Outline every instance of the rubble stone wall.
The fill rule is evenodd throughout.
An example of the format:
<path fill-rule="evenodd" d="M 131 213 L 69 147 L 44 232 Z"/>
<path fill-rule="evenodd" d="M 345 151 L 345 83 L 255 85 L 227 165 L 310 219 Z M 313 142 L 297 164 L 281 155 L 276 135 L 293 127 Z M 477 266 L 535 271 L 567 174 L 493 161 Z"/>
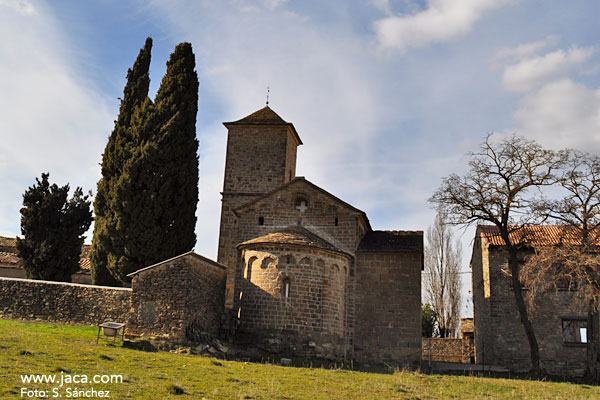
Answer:
<path fill-rule="evenodd" d="M 0 278 L 0 317 L 5 318 L 33 320 L 43 320 L 67 323 L 72 323 L 96 325 L 108 320 L 120 322 L 125 322 L 129 314 L 132 290 L 128 288 L 119 288 L 87 285 L 70 283 L 8 278 Z"/>
<path fill-rule="evenodd" d="M 429 360 L 429 355 L 431 352 L 431 361 L 440 362 L 444 362 L 463 363 L 464 358 L 463 351 L 463 339 L 459 338 L 422 338 L 422 358 L 425 362 Z"/>
<path fill-rule="evenodd" d="M 176 341 L 194 340 L 206 336 L 218 337 L 223 312 L 226 270 L 215 263 L 195 254 L 187 254 L 140 271 L 134 275 L 132 282 L 133 293 L 131 298 L 132 310 L 128 326 L 128 332 L 139 335 L 165 336 Z"/>
<path fill-rule="evenodd" d="M 488 247 L 478 238 L 475 243 L 471 265 L 473 272 L 473 302 L 474 310 L 476 363 L 498 365 L 506 367 L 515 372 L 524 372 L 531 368 L 529 347 L 524 329 L 521 323 L 510 281 L 507 251 L 497 247 Z M 540 295 L 536 300 L 536 308 L 528 310 L 539 343 L 541 367 L 548 373 L 557 375 L 580 376 L 585 373 L 586 363 L 586 344 L 564 343 L 562 325 L 562 319 L 585 319 L 587 311 L 576 304 L 575 293 L 565 290 Z M 522 292 L 527 297 L 527 289 Z"/>

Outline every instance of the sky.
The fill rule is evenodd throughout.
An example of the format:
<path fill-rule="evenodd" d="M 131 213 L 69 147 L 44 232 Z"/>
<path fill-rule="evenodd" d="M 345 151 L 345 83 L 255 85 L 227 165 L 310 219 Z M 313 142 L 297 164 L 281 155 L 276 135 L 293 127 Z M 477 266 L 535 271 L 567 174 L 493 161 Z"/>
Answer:
<path fill-rule="evenodd" d="M 100 173 L 101 156 L 117 115 L 126 75 L 147 35 L 153 38 L 151 97 L 155 95 L 171 51 L 179 42 L 191 42 L 195 53 L 200 84 L 197 135 L 199 140 L 200 174 L 196 252 L 216 259 L 226 139 L 225 121 L 237 120 L 265 106 L 266 87 L 270 88 L 269 106 L 285 120 L 294 124 L 304 144 L 298 151 L 297 173 L 367 213 L 374 229 L 425 230 L 433 223 L 435 212 L 427 201 L 445 175 L 465 172 L 468 151 L 474 151 L 488 133 L 519 134 L 555 149 L 570 147 L 600 154 L 600 23 L 600 2 L 593 0 L 327 0 L 220 0 L 71 1 L 0 0 L 0 236 L 19 235 L 22 194 L 44 172 L 49 172 L 51 181 L 95 192 Z M 467 273 L 473 228 L 455 232 L 463 245 L 464 269 Z M 471 278 L 465 273 L 465 304 Z"/>

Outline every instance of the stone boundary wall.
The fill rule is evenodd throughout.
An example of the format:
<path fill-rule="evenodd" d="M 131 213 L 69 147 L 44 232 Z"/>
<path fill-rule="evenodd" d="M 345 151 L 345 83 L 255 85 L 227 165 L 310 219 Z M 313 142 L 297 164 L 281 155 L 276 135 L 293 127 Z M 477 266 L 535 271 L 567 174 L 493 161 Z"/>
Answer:
<path fill-rule="evenodd" d="M 119 288 L 60 282 L 21 279 L 17 278 L 0 278 L 0 318 L 35 320 L 44 320 L 58 322 L 96 325 L 107 320 L 126 322 L 131 308 L 131 300 L 132 290 L 128 288 Z"/>
<path fill-rule="evenodd" d="M 463 353 L 463 339 L 459 338 L 422 338 L 422 358 L 425 362 L 429 360 L 429 344 L 431 347 L 431 361 L 440 362 L 446 362 L 463 363 L 464 358 Z"/>

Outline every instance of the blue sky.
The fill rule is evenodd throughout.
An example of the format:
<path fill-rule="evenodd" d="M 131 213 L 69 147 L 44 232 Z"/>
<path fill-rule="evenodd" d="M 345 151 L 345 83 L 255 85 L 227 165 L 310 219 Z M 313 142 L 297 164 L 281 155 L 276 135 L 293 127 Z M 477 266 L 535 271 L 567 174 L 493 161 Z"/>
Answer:
<path fill-rule="evenodd" d="M 77 2 L 71 1 L 0 0 L 0 231 L 3 236 L 19 234 L 19 210 L 23 191 L 44 171 L 50 172 L 51 180 L 94 191 L 100 175 L 99 162 L 119 106 L 126 73 L 147 36 L 154 37 L 151 92 L 157 91 L 169 54 L 178 42 L 191 41 L 196 54 L 200 86 L 197 132 L 200 143 L 200 201 L 198 205 L 197 251 L 214 259 L 216 255 L 226 136 L 222 122 L 236 120 L 264 106 L 267 85 L 271 88 L 270 106 L 284 118 L 294 124 L 304 143 L 298 154 L 297 173 L 368 213 L 374 229 L 425 230 L 435 215 L 426 201 L 446 174 L 464 171 L 466 151 L 474 150 L 488 132 L 519 133 L 554 148 L 574 147 L 593 152 L 600 152 L 600 24 L 600 2 L 593 0 L 413 0 L 316 1 L 255 0 L 193 1 L 174 0 Z M 468 247 L 473 231 L 464 232 L 463 245 Z M 465 248 L 465 270 L 471 249 Z"/>

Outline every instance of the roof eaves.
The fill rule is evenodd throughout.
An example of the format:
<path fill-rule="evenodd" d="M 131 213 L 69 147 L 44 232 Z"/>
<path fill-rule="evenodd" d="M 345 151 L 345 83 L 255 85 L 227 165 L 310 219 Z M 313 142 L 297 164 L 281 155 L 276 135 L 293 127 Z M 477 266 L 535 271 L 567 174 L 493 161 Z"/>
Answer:
<path fill-rule="evenodd" d="M 219 268 L 225 270 L 227 269 L 227 267 L 212 260 L 200 255 L 196 253 L 192 249 L 192 251 L 187 252 L 171 258 L 157 263 L 140 269 L 129 274 L 127 274 L 128 277 L 132 277 L 140 273 L 159 266 L 177 259 L 182 258 L 186 256 L 192 256 L 206 262 L 211 265 Z"/>
<path fill-rule="evenodd" d="M 305 182 L 315 189 L 326 195 L 345 206 L 358 213 L 362 216 L 366 224 L 367 230 L 370 231 L 372 230 L 369 220 L 365 212 L 353 206 L 334 195 L 302 177 L 296 177 L 284 185 L 283 185 L 254 199 L 247 203 L 241 205 L 233 210 L 234 214 L 239 217 L 240 215 L 238 212 L 243 210 L 256 203 L 287 187 L 297 182 L 301 181 Z"/>

